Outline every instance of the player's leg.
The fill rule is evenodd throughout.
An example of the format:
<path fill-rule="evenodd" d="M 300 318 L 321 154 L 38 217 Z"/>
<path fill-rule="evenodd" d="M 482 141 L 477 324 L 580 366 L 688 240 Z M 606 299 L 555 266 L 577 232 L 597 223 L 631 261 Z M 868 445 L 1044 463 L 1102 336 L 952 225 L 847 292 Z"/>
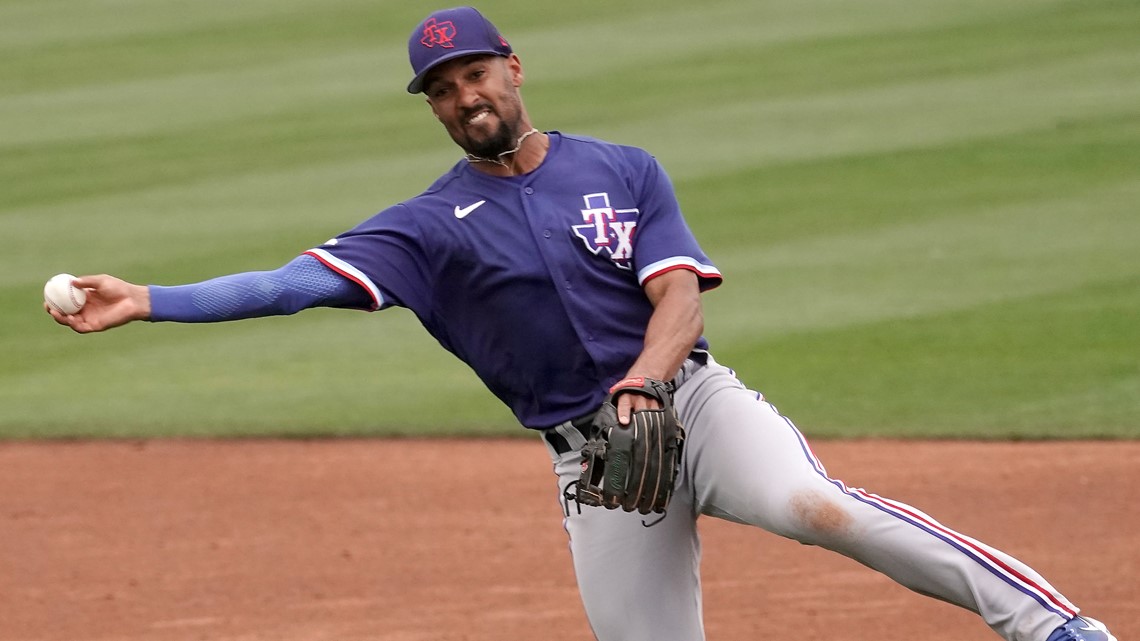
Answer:
<path fill-rule="evenodd" d="M 591 626 L 598 641 L 700 641 L 704 639 L 699 583 L 700 548 L 690 494 L 679 484 L 665 519 L 648 527 L 643 524 L 660 519 L 658 514 L 643 515 L 598 507 L 582 506 L 580 512 L 574 500 L 564 504 L 568 513 L 564 523 L 569 539 L 579 591 Z M 575 451 L 553 456 L 560 491 L 579 478 L 581 457 L 575 442 Z"/>
<path fill-rule="evenodd" d="M 1029 567 L 1004 553 L 947 528 L 913 507 L 847 486 L 829 477 L 796 428 L 755 392 L 745 389 L 727 369 L 712 363 L 679 389 L 676 402 L 689 433 L 685 452 L 695 503 L 703 513 L 758 526 L 795 540 L 831 549 L 864 563 L 917 592 L 934 596 L 980 613 L 993 629 L 1009 640 L 1040 641 L 1075 614 L 1077 609 Z"/>

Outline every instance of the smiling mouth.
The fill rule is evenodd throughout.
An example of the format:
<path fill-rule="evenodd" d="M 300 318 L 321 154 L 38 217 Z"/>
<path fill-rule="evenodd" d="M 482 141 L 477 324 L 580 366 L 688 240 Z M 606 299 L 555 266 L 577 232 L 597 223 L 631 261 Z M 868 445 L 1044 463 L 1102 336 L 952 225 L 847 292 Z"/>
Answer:
<path fill-rule="evenodd" d="M 466 125 L 473 125 L 478 124 L 483 121 L 491 114 L 491 110 L 487 109 L 483 109 L 473 115 L 466 120 Z"/>

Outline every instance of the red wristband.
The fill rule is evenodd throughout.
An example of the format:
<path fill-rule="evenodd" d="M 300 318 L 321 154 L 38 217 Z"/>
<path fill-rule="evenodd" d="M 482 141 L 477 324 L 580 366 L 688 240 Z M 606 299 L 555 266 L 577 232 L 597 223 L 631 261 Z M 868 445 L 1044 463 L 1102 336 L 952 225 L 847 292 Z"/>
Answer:
<path fill-rule="evenodd" d="M 645 377 L 629 377 L 617 382 L 609 389 L 609 393 L 612 394 L 617 390 L 629 387 L 636 387 L 640 388 L 645 386 Z"/>

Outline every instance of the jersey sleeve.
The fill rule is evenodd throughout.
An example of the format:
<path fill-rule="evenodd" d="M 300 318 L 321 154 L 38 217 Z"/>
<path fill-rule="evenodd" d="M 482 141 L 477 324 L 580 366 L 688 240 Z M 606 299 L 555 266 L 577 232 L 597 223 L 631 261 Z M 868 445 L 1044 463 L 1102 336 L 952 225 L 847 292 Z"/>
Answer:
<path fill-rule="evenodd" d="M 701 290 L 713 289 L 722 282 L 722 274 L 700 247 L 683 216 L 671 181 L 663 168 L 656 159 L 646 154 L 642 160 L 643 168 L 640 177 L 639 207 L 640 211 L 638 226 L 633 240 L 634 248 L 634 265 L 639 283 L 643 285 L 654 277 L 676 269 L 686 269 L 699 275 Z"/>
<path fill-rule="evenodd" d="M 363 289 L 371 299 L 373 309 L 381 309 L 391 306 L 423 308 L 425 302 L 421 298 L 428 289 L 428 266 L 421 249 L 419 229 L 409 209 L 401 203 L 383 211 L 350 230 L 306 252 Z"/>

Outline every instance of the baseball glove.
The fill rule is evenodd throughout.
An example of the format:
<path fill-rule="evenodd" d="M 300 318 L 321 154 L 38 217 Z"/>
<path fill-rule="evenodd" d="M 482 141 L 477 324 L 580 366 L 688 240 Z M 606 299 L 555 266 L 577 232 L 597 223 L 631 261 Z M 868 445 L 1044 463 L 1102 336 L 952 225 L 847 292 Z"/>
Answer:
<path fill-rule="evenodd" d="M 611 509 L 621 508 L 627 512 L 664 513 L 672 494 L 679 469 L 685 434 L 674 410 L 671 384 L 652 379 L 638 377 L 625 379 L 613 386 L 594 419 L 590 437 L 582 451 L 583 461 L 575 497 L 580 505 L 601 506 Z M 627 393 L 641 394 L 656 399 L 662 409 L 634 411 L 627 426 L 620 425 L 617 419 L 616 398 Z"/>

